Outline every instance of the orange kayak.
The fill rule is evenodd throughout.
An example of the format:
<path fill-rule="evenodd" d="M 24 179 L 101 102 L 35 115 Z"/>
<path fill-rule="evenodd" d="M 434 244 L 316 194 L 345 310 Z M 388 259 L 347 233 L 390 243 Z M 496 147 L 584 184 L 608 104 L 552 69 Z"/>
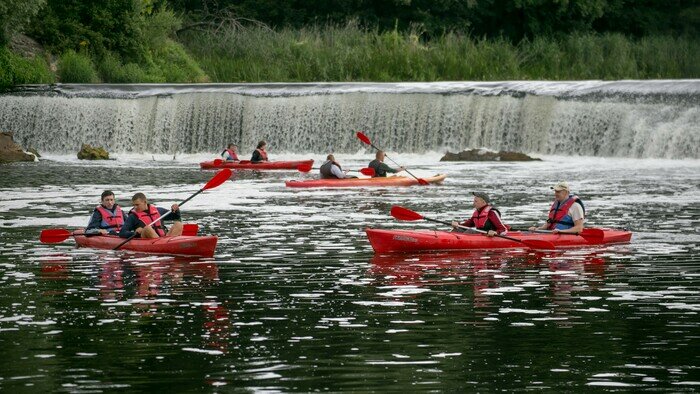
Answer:
<path fill-rule="evenodd" d="M 285 182 L 286 187 L 301 188 L 333 188 L 356 187 L 400 187 L 418 185 L 418 181 L 414 177 L 395 176 L 390 177 L 360 178 L 334 179 L 295 180 Z M 433 184 L 440 183 L 448 176 L 444 174 L 439 174 L 434 176 L 424 178 L 427 182 Z"/>

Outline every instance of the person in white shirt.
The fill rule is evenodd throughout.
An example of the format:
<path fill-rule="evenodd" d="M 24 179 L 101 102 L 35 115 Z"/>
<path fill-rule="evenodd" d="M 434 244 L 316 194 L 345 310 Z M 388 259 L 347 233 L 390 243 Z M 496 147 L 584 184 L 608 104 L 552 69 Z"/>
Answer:
<path fill-rule="evenodd" d="M 528 229 L 532 231 L 539 230 L 550 230 L 554 233 L 565 233 L 578 234 L 584 229 L 585 209 L 583 203 L 579 197 L 570 193 L 570 189 L 567 182 L 561 181 L 551 188 L 554 192 L 554 202 L 552 203 L 547 221 L 542 225 L 538 227 L 531 227 Z"/>
<path fill-rule="evenodd" d="M 329 154 L 326 161 L 320 168 L 320 175 L 322 179 L 340 179 L 349 178 L 346 174 L 342 169 L 341 164 L 337 163 L 333 155 Z"/>

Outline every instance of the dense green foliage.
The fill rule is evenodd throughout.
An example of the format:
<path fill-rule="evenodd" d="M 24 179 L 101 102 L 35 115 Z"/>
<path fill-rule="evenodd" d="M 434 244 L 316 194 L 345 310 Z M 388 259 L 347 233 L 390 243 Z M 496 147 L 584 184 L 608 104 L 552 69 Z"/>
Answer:
<path fill-rule="evenodd" d="M 251 0 L 0 0 L 0 87 L 21 83 L 38 83 L 55 80 L 42 56 L 27 61 L 5 49 L 11 35 L 24 31 L 58 59 L 58 79 L 62 82 L 164 83 L 181 82 L 298 81 L 404 81 L 528 79 L 700 78 L 698 39 L 700 20 L 700 0 Z"/>
<path fill-rule="evenodd" d="M 31 20 L 45 4 L 46 0 L 2 0 L 0 3 L 0 46 L 4 45 L 8 42 L 11 35 L 17 32 L 21 32 L 29 24 Z"/>
<path fill-rule="evenodd" d="M 13 53 L 6 48 L 0 46 L 0 89 L 5 89 L 14 85 L 34 83 L 54 83 L 54 76 L 50 71 L 48 65 L 44 59 L 37 57 L 31 59 L 27 59 Z"/>
<path fill-rule="evenodd" d="M 700 41 L 664 36 L 630 39 L 620 34 L 573 34 L 558 38 L 537 38 L 514 44 L 505 39 L 475 39 L 466 35 L 448 33 L 428 41 L 422 40 L 414 33 L 368 31 L 351 25 L 344 27 L 270 30 L 262 28 L 240 29 L 188 34 L 183 40 L 214 82 L 232 81 L 258 82 L 269 81 L 413 81 L 460 80 L 565 79 L 677 78 L 700 77 Z"/>
<path fill-rule="evenodd" d="M 575 32 L 617 32 L 629 35 L 641 36 L 651 34 L 697 34 L 700 23 L 700 1 L 696 0 L 386 0 L 382 1 L 370 0 L 170 0 L 170 4 L 177 10 L 197 17 L 210 19 L 227 15 L 260 21 L 274 28 L 301 28 L 311 25 L 344 24 L 352 20 L 367 28 L 382 31 L 398 30 L 406 31 L 416 27 L 429 36 L 439 36 L 452 31 L 468 33 L 475 37 L 507 38 L 516 43 L 524 38 Z"/>

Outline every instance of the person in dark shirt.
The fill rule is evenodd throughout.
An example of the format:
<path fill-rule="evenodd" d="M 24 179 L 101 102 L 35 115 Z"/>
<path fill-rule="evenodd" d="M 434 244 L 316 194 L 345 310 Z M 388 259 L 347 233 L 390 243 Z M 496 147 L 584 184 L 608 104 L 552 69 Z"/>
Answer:
<path fill-rule="evenodd" d="M 256 163 L 263 162 L 267 162 L 268 158 L 266 150 L 266 141 L 262 140 L 258 143 L 256 150 L 253 153 L 251 158 L 251 162 Z"/>
<path fill-rule="evenodd" d="M 177 236 L 182 235 L 183 226 L 181 221 L 181 217 L 178 204 L 173 204 L 170 211 L 164 208 L 160 208 L 148 203 L 146 196 L 142 193 L 136 193 L 132 198 L 133 209 L 130 212 L 119 234 L 123 238 L 128 238 L 136 234 L 142 238 L 154 238 L 168 236 Z M 151 226 L 147 227 L 150 223 L 167 214 L 172 211 L 164 220 L 174 221 L 169 231 L 161 221 Z"/>
<path fill-rule="evenodd" d="M 368 165 L 368 167 L 374 169 L 375 173 L 374 177 L 386 177 L 388 173 L 396 173 L 405 170 L 404 166 L 396 169 L 392 168 L 384 163 L 385 153 L 384 151 L 378 150 L 375 156 L 375 160 L 371 161 Z"/>
<path fill-rule="evenodd" d="M 85 228 L 86 233 L 93 233 L 98 232 L 103 235 L 117 235 L 127 218 L 127 216 L 116 202 L 114 193 L 109 190 L 105 190 L 101 195 L 101 204 L 96 207 L 93 212 L 87 227 Z"/>

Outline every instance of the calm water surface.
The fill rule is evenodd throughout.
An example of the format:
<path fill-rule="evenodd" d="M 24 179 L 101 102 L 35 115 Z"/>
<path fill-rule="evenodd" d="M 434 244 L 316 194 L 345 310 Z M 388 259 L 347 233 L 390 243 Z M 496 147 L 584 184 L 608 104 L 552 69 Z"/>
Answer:
<path fill-rule="evenodd" d="M 437 155 L 399 157 L 420 175 L 447 172 L 448 180 L 443 186 L 396 189 L 288 190 L 282 181 L 312 176 L 291 172 L 245 173 L 183 206 L 186 221 L 198 223 L 202 232 L 220 236 L 214 259 L 188 259 L 76 248 L 71 240 L 57 245 L 42 245 L 37 238 L 42 228 L 76 228 L 84 225 L 103 188 L 113 189 L 123 206 L 135 191 L 142 191 L 163 207 L 184 199 L 214 175 L 197 169 L 198 157 L 143 162 L 133 157 L 105 163 L 82 163 L 60 156 L 40 163 L 0 166 L 0 389 L 7 391 L 273 391 L 493 391 L 500 390 L 567 391 L 588 389 L 689 392 L 700 389 L 700 256 L 700 161 L 601 159 L 549 157 L 542 163 L 437 163 Z M 387 214 L 394 203 L 446 221 L 470 214 L 471 190 L 489 191 L 508 223 L 520 228 L 543 220 L 551 197 L 550 184 L 567 179 L 586 202 L 591 225 L 631 228 L 634 232 L 632 244 L 546 254 L 521 251 L 382 256 L 373 253 L 363 233 L 364 227 L 401 228 L 441 228 L 425 222 L 398 223 Z M 341 157 L 348 168 L 362 168 L 370 156 Z"/>

